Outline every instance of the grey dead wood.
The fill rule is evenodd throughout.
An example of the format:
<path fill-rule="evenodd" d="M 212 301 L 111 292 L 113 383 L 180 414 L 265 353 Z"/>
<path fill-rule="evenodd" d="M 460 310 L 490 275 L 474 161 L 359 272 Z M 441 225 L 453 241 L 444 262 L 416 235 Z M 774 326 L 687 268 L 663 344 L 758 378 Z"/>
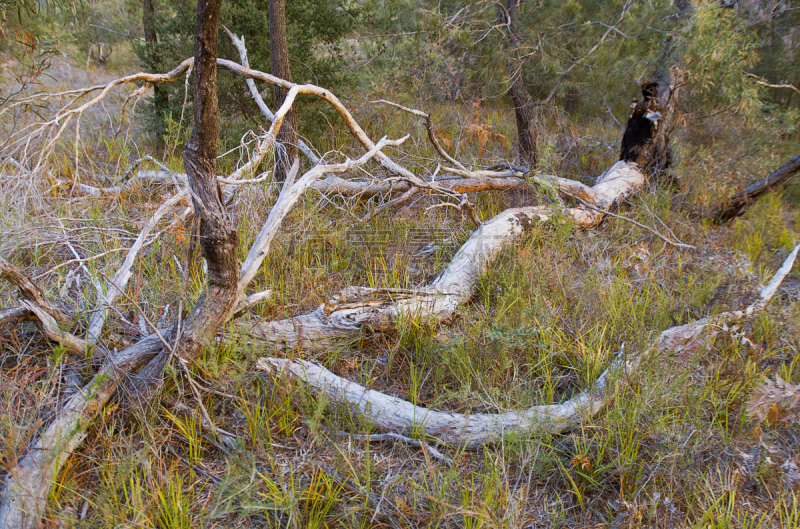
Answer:
<path fill-rule="evenodd" d="M 762 288 L 758 299 L 745 309 L 722 313 L 663 331 L 650 347 L 639 353 L 619 355 L 591 386 L 572 398 L 560 404 L 534 406 L 524 410 L 487 414 L 464 414 L 439 411 L 415 405 L 405 400 L 370 389 L 342 378 L 321 366 L 309 361 L 274 358 L 261 358 L 256 366 L 270 373 L 294 377 L 315 390 L 326 393 L 334 402 L 345 404 L 381 429 L 405 435 L 422 432 L 426 436 L 457 447 L 475 448 L 500 441 L 507 433 L 514 432 L 521 435 L 557 433 L 574 426 L 598 413 L 606 405 L 609 383 L 612 379 L 630 375 L 640 364 L 644 355 L 651 351 L 662 353 L 677 352 L 684 348 L 697 349 L 711 335 L 718 333 L 724 326 L 750 319 L 764 309 L 794 265 L 800 246 L 799 244 L 790 254 L 768 285 Z"/>
<path fill-rule="evenodd" d="M 768 176 L 747 186 L 744 190 L 730 197 L 713 207 L 707 216 L 718 223 L 724 223 L 744 214 L 749 207 L 757 201 L 760 197 L 785 183 L 800 171 L 800 154 L 797 154 Z"/>

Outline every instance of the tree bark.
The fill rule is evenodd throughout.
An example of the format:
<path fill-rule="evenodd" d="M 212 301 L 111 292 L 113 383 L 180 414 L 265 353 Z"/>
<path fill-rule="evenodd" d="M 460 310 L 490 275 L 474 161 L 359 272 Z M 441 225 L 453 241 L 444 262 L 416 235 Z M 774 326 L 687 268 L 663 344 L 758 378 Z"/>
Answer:
<path fill-rule="evenodd" d="M 286 29 L 285 0 L 269 0 L 270 48 L 271 74 L 287 81 L 292 81 L 289 59 Z M 283 182 L 297 155 L 298 123 L 296 111 L 294 105 L 287 115 L 283 125 L 278 133 L 275 152 L 275 177 L 277 181 Z M 275 108 L 280 108 L 285 100 L 288 90 L 279 86 L 274 86 Z"/>
<path fill-rule="evenodd" d="M 199 355 L 227 320 L 238 300 L 239 263 L 237 258 L 238 236 L 237 228 L 224 207 L 221 189 L 216 178 L 216 161 L 218 145 L 217 50 L 221 0 L 199 0 L 195 33 L 194 87 L 194 123 L 192 136 L 182 152 L 195 213 L 200 218 L 200 247 L 208 267 L 206 288 L 183 325 L 177 325 L 171 338 L 172 350 L 165 349 L 136 375 L 133 384 L 136 391 L 146 395 L 161 382 L 163 369 L 173 353 L 190 363 Z"/>
<path fill-rule="evenodd" d="M 7 280 L 18 288 L 23 298 L 30 300 L 60 323 L 70 323 L 72 318 L 47 300 L 46 296 L 40 287 L 32 282 L 21 270 L 4 259 L 0 256 L 0 278 Z"/>
<path fill-rule="evenodd" d="M 797 154 L 775 171 L 765 178 L 747 186 L 744 190 L 717 204 L 707 216 L 711 218 L 717 223 L 724 223 L 744 214 L 747 208 L 754 203 L 760 197 L 778 186 L 783 184 L 800 171 L 800 154 Z"/>
<path fill-rule="evenodd" d="M 643 100 L 633 99 L 629 116 L 621 144 L 620 161 L 636 162 L 650 176 L 659 177 L 665 174 L 672 161 L 672 154 L 670 144 L 671 135 L 674 128 L 675 101 L 678 94 L 677 84 L 672 71 L 660 70 L 652 80 L 642 84 L 641 88 Z"/>
<path fill-rule="evenodd" d="M 518 38 L 516 32 L 520 0 L 508 0 L 508 26 L 510 51 L 511 55 L 506 62 L 506 73 L 510 80 L 510 94 L 515 113 L 518 135 L 519 163 L 526 166 L 531 170 L 535 169 L 538 164 L 538 152 L 536 144 L 536 134 L 533 107 L 530 97 L 523 83 L 522 66 L 518 56 L 514 57 L 514 54 L 518 54 Z"/>
<path fill-rule="evenodd" d="M 143 0 L 143 16 L 142 20 L 144 32 L 146 49 L 151 68 L 155 71 L 160 71 L 161 67 L 158 49 L 158 38 L 156 29 L 155 4 L 155 0 Z M 158 119 L 162 119 L 167 105 L 167 94 L 159 84 L 154 84 L 153 88 L 154 94 L 154 103 Z"/>

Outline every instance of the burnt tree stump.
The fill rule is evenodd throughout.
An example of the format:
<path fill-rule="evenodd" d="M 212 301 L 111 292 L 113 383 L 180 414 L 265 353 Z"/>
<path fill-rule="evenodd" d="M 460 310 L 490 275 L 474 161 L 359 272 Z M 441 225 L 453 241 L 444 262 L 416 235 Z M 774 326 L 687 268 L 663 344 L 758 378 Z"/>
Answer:
<path fill-rule="evenodd" d="M 620 161 L 636 162 L 648 176 L 658 178 L 664 177 L 672 161 L 672 152 L 669 144 L 673 127 L 674 103 L 677 92 L 672 72 L 661 72 L 652 80 L 641 84 L 643 100 L 632 99 L 629 116 L 621 144 Z"/>

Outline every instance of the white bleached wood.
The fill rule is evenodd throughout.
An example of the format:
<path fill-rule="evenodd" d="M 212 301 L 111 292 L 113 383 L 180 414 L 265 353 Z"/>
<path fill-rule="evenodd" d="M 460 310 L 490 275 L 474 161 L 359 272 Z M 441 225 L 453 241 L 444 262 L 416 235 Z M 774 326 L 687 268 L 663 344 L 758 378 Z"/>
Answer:
<path fill-rule="evenodd" d="M 308 361 L 271 358 L 260 358 L 257 363 L 258 368 L 273 373 L 290 375 L 317 389 L 324 391 L 333 401 L 346 404 L 382 429 L 403 434 L 410 434 L 423 431 L 426 435 L 451 445 L 472 448 L 498 441 L 505 434 L 514 431 L 524 434 L 539 433 L 558 433 L 581 419 L 596 414 L 604 404 L 609 374 L 621 368 L 629 368 L 628 363 L 623 360 L 617 360 L 600 376 L 592 387 L 561 404 L 535 406 L 524 410 L 493 414 L 462 414 L 438 411 L 414 405 L 407 401 L 378 392 L 341 378 L 324 368 Z"/>
<path fill-rule="evenodd" d="M 400 145 L 409 137 L 406 136 L 398 140 L 381 139 L 378 144 L 374 145 L 360 158 L 337 164 L 318 164 L 308 171 L 298 180 L 294 183 L 287 180 L 278 198 L 250 250 L 241 270 L 239 285 L 240 293 L 244 290 L 254 277 L 267 254 L 271 243 L 277 233 L 283 219 L 302 194 L 306 191 L 325 173 L 341 173 L 363 165 L 380 153 L 382 148 L 388 145 Z M 282 114 L 277 118 L 282 120 L 293 98 L 291 89 L 285 103 L 281 108 Z"/>
<path fill-rule="evenodd" d="M 100 372 L 78 393 L 74 394 L 59 411 L 55 419 L 40 437 L 32 445 L 26 456 L 12 466 L 4 482 L 0 500 L 0 529 L 33 529 L 39 526 L 51 485 L 64 462 L 84 438 L 93 418 L 107 402 L 125 376 L 129 374 L 126 370 L 140 367 L 163 347 L 161 334 L 153 335 L 118 353 L 110 355 Z M 242 269 L 240 288 L 242 293 L 256 272 L 282 219 L 311 183 L 325 172 L 342 172 L 366 163 L 385 146 L 401 144 L 406 138 L 393 141 L 384 138 L 362 157 L 339 164 L 318 165 L 293 184 L 289 183 L 284 188 Z M 185 191 L 181 191 L 164 204 L 162 209 L 174 205 Z M 121 282 L 127 282 L 126 278 L 120 275 L 124 267 L 117 274 Z M 132 247 L 128 257 L 133 258 L 135 254 Z M 156 214 L 148 223 L 155 225 Z M 79 349 L 82 345 L 76 342 L 71 345 Z M 35 312 L 32 304 L 26 307 Z M 70 337 L 54 336 L 63 340 Z M 266 294 L 258 293 L 256 298 Z M 57 327 L 52 332 L 57 333 Z"/>
<path fill-rule="evenodd" d="M 111 283 L 106 285 L 107 292 L 104 296 L 98 295 L 98 302 L 86 333 L 86 340 L 88 345 L 93 345 L 98 341 L 108 314 L 108 307 L 114 303 L 121 293 L 121 289 L 125 288 L 132 275 L 132 271 L 136 257 L 143 246 L 147 237 L 156 226 L 159 220 L 177 204 L 190 194 L 187 186 L 164 202 L 156 211 L 142 229 L 136 240 L 129 250 L 125 260 L 115 275 Z"/>
<path fill-rule="evenodd" d="M 490 414 L 462 414 L 438 411 L 414 405 L 409 402 L 365 387 L 337 376 L 328 370 L 309 361 L 272 358 L 260 358 L 257 363 L 257 368 L 273 373 L 293 376 L 316 390 L 326 392 L 334 402 L 346 404 L 382 429 L 402 434 L 418 432 L 452 445 L 473 448 L 498 441 L 510 431 L 525 435 L 560 432 L 597 413 L 606 404 L 608 377 L 618 373 L 631 374 L 640 364 L 642 354 L 621 356 L 615 359 L 591 387 L 561 404 L 534 406 L 524 410 Z M 679 351 L 688 347 L 698 347 L 704 339 L 703 332 L 711 329 L 710 334 L 723 325 L 747 320 L 765 308 L 785 277 L 791 271 L 800 248 L 799 244 L 789 255 L 770 283 L 762 289 L 759 299 L 743 310 L 728 312 L 665 330 L 646 352 L 654 349 L 660 352 Z"/>
<path fill-rule="evenodd" d="M 38 318 L 39 325 L 48 337 L 55 342 L 59 343 L 73 356 L 82 360 L 88 347 L 86 341 L 60 329 L 55 319 L 33 302 L 23 299 L 18 302 Z"/>
<path fill-rule="evenodd" d="M 549 220 L 556 212 L 548 205 L 505 210 L 480 226 L 458 252 L 446 270 L 426 288 L 411 290 L 393 290 L 350 287 L 311 313 L 283 320 L 266 322 L 246 327 L 246 332 L 252 336 L 289 348 L 297 346 L 317 350 L 327 347 L 333 340 L 356 339 L 364 333 L 393 329 L 398 319 L 404 317 L 442 321 L 448 319 L 459 305 L 471 298 L 475 290 L 475 280 L 487 269 L 498 252 L 508 244 L 519 239 L 534 223 Z M 644 184 L 644 176 L 633 163 L 619 162 L 598 179 L 598 183 L 589 190 L 593 202 L 604 209 L 612 207 Z M 579 227 L 590 227 L 599 222 L 604 215 L 588 208 L 576 207 L 562 210 L 565 216 L 572 218 Z"/>
<path fill-rule="evenodd" d="M 726 326 L 735 323 L 748 319 L 765 308 L 772 298 L 780 285 L 791 270 L 796 260 L 800 246 L 799 244 L 793 250 L 776 273 L 770 283 L 762 288 L 758 299 L 747 307 L 741 310 L 726 312 L 697 320 L 681 326 L 674 327 L 663 332 L 659 338 L 657 345 L 658 349 L 678 352 L 685 351 L 697 351 L 702 344 L 701 338 L 704 332 L 715 334 Z"/>
<path fill-rule="evenodd" d="M 263 116 L 270 122 L 274 122 L 275 116 L 273 112 L 267 107 L 252 78 L 245 78 L 246 84 L 254 100 L 261 111 Z M 247 52 L 244 41 L 244 36 L 238 37 L 223 26 L 223 28 L 229 36 L 232 42 L 239 52 L 241 63 L 246 68 L 250 68 Z M 308 159 L 312 164 L 316 164 L 320 162 L 320 158 L 314 153 L 313 149 L 306 144 L 302 139 L 298 139 L 298 148 Z"/>

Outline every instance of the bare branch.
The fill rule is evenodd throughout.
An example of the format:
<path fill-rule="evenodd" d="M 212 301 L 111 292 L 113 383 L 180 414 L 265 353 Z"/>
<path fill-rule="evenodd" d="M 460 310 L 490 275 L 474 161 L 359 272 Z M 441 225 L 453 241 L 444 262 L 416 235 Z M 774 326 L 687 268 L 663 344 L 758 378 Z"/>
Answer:
<path fill-rule="evenodd" d="M 409 402 L 365 387 L 337 376 L 328 370 L 309 361 L 272 358 L 260 358 L 257 367 L 271 373 L 292 376 L 315 389 L 326 393 L 336 402 L 346 404 L 382 429 L 406 435 L 422 431 L 428 436 L 458 447 L 475 448 L 501 440 L 506 433 L 513 431 L 525 435 L 555 433 L 571 428 L 600 411 L 607 402 L 608 380 L 610 376 L 630 375 L 639 365 L 643 354 L 623 356 L 621 352 L 594 384 L 566 402 L 554 405 L 538 405 L 524 410 L 490 414 L 464 414 L 438 411 L 414 405 Z M 764 287 L 758 300 L 744 310 L 724 313 L 711 318 L 704 318 L 686 325 L 665 330 L 651 347 L 645 350 L 670 351 L 685 347 L 690 342 L 699 340 L 704 329 L 750 318 L 765 307 L 792 267 L 800 249 L 800 244 L 791 253 L 768 286 Z"/>
<path fill-rule="evenodd" d="M 73 319 L 49 302 L 41 288 L 34 283 L 24 272 L 1 257 L 0 258 L 0 276 L 18 288 L 23 298 L 31 301 L 38 307 L 56 320 L 62 323 L 70 323 Z"/>
<path fill-rule="evenodd" d="M 129 250 L 125 260 L 115 275 L 111 284 L 106 285 L 107 293 L 103 296 L 98 296 L 98 305 L 95 310 L 86 333 L 88 344 L 95 344 L 100 336 L 108 314 L 108 306 L 112 305 L 126 286 L 132 274 L 132 269 L 137 255 L 143 246 L 148 235 L 155 227 L 160 219 L 172 209 L 172 207 L 189 195 L 189 188 L 184 188 L 163 203 L 144 226 L 136 240 Z"/>

